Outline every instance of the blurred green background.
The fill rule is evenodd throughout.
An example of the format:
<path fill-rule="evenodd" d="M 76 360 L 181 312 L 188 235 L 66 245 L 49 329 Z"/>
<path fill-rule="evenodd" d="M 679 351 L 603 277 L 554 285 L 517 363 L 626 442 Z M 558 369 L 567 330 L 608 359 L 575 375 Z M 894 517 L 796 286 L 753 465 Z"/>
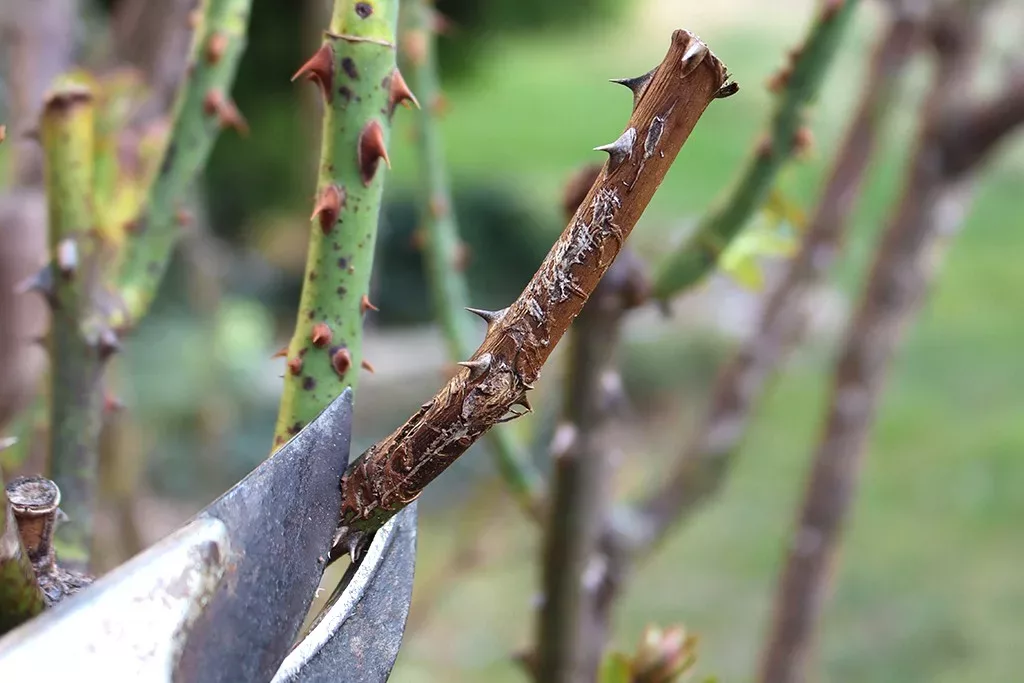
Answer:
<path fill-rule="evenodd" d="M 875 429 L 823 630 L 819 680 L 881 682 L 1020 682 L 1024 665 L 1024 415 L 1024 274 L 1013 253 L 1024 251 L 1024 149 L 1017 143 L 998 156 L 985 172 L 966 228 L 951 250 L 944 275 L 895 366 Z M 688 28 L 704 37 L 741 85 L 740 95 L 710 107 L 632 237 L 633 247 L 653 264 L 728 184 L 771 112 L 765 81 L 802 34 L 814 4 L 805 0 L 684 2 L 678 0 L 439 3 L 454 25 L 443 45 L 447 104 L 442 122 L 462 229 L 471 251 L 470 274 L 475 305 L 501 305 L 516 295 L 563 226 L 558 208 L 563 182 L 576 167 L 600 156 L 589 149 L 616 138 L 629 113 L 629 93 L 606 79 L 641 74 L 661 59 L 672 28 Z M 118 419 L 119 435 L 146 463 L 148 478 L 137 508 L 144 543 L 160 537 L 266 457 L 283 365 L 269 356 L 288 339 L 300 282 L 315 157 L 316 112 L 289 78 L 313 43 L 291 3 L 256 0 L 252 40 L 235 95 L 253 130 L 248 138 L 223 135 L 199 191 L 209 230 L 182 249 L 156 309 L 129 344 L 116 374 L 128 410 Z M 899 101 L 814 337 L 764 405 L 727 489 L 637 573 L 618 611 L 615 645 L 631 648 L 646 623 L 683 623 L 701 636 L 699 671 L 729 681 L 750 680 L 767 623 L 770 599 L 824 407 L 836 335 L 898 190 L 925 68 L 921 64 Z M 497 490 L 487 454 L 475 448 L 423 496 L 415 609 L 393 681 L 524 681 L 509 655 L 530 642 L 539 572 L 537 533 Z M 618 489 L 627 496 L 659 477 L 680 452 L 716 370 L 745 328 L 758 296 L 719 277 L 678 302 L 670 319 L 645 311 L 630 322 L 622 365 L 633 408 L 613 437 L 622 465 Z M 447 360 L 431 318 L 413 237 L 416 160 L 406 114 L 397 114 L 373 299 L 381 308 L 368 329 L 367 354 L 378 372 L 362 380 L 354 455 L 398 424 L 440 384 Z M 817 147 L 783 173 L 778 187 L 791 201 L 809 210 L 849 111 L 881 13 L 868 2 L 812 115 Z M 535 444 L 539 463 L 557 409 L 560 356 L 540 381 L 536 414 L 510 424 Z M 116 542 L 106 560 L 120 562 Z"/>

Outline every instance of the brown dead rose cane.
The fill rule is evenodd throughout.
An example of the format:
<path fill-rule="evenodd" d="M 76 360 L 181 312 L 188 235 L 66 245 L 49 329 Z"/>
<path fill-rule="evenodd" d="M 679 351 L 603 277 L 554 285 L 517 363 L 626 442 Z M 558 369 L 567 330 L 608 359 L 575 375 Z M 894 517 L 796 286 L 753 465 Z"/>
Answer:
<path fill-rule="evenodd" d="M 495 424 L 514 419 L 549 355 L 613 261 L 695 125 L 711 101 L 737 92 L 724 66 L 695 34 L 677 29 L 663 63 L 642 77 L 620 81 L 634 92 L 634 108 L 627 129 L 614 143 L 598 148 L 610 156 L 590 192 L 523 292 L 509 308 L 484 316 L 489 330 L 475 354 L 451 380 L 396 431 L 367 450 L 349 467 L 341 483 L 343 499 L 338 535 L 332 558 L 347 552 L 357 556 L 375 530 L 420 495 L 424 488 Z"/>

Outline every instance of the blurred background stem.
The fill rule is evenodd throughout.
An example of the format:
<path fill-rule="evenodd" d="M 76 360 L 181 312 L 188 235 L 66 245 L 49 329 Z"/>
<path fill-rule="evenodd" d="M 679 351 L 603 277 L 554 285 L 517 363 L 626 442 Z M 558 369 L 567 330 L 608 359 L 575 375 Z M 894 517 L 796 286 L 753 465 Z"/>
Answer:
<path fill-rule="evenodd" d="M 465 247 L 460 238 L 453 200 L 449 186 L 443 143 L 436 121 L 443 106 L 435 49 L 438 16 L 431 0 L 407 0 L 403 3 L 401 58 L 412 90 L 421 102 L 421 110 L 416 117 L 416 136 L 419 154 L 419 228 L 424 237 L 424 259 L 433 308 L 444 335 L 450 357 L 456 360 L 469 359 L 483 337 L 479 326 L 465 310 L 471 305 L 463 255 Z M 529 516 L 537 519 L 544 505 L 544 485 L 540 474 L 533 465 L 529 451 L 511 428 L 490 431 L 485 443 L 495 458 L 496 467 L 514 499 Z"/>
<path fill-rule="evenodd" d="M 775 597 L 774 613 L 758 675 L 761 683 L 795 683 L 813 678 L 810 669 L 817 629 L 831 588 L 843 532 L 853 506 L 866 449 L 891 364 L 913 322 L 925 304 L 948 247 L 970 210 L 976 169 L 996 145 L 1016 127 L 1024 124 L 1024 78 L 1011 73 L 994 99 L 979 104 L 977 65 L 983 38 L 980 29 L 984 9 L 981 4 L 963 2 L 941 7 L 927 28 L 937 57 L 931 85 L 919 111 L 916 143 L 908 162 L 903 188 L 878 247 L 857 308 L 848 326 L 842 349 L 834 367 L 833 383 L 820 439 L 817 444 L 793 536 L 788 546 Z M 994 107 L 1003 113 L 995 119 L 989 117 Z"/>
<path fill-rule="evenodd" d="M 830 70 L 835 55 L 859 5 L 859 0 L 837 0 L 820 3 L 804 41 L 791 52 L 788 61 L 769 83 L 770 90 L 777 94 L 767 136 L 760 141 L 728 192 L 704 216 L 682 245 L 669 255 L 658 271 L 654 286 L 654 297 L 667 300 L 698 283 L 716 268 L 719 257 L 767 199 L 780 171 L 795 152 L 807 147 L 809 130 L 803 128 L 809 105 L 813 103 Z"/>
<path fill-rule="evenodd" d="M 806 334 L 812 294 L 824 281 L 841 252 L 852 213 L 859 198 L 880 137 L 884 134 L 899 84 L 919 44 L 923 28 L 921 17 L 896 12 L 874 47 L 857 104 L 802 239 L 799 251 L 788 265 L 784 277 L 766 297 L 756 326 L 731 361 L 723 367 L 713 388 L 708 411 L 676 463 L 668 479 L 645 496 L 638 507 L 642 539 L 624 539 L 624 544 L 640 543 L 629 552 L 644 554 L 659 546 L 671 530 L 694 514 L 723 486 L 758 407 L 770 388 L 771 380 Z"/>

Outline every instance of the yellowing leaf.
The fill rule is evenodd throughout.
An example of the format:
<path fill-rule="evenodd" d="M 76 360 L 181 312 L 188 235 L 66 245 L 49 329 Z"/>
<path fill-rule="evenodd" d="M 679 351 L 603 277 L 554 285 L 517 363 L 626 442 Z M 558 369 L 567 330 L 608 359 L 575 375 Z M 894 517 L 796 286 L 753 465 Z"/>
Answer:
<path fill-rule="evenodd" d="M 761 262 L 766 257 L 779 257 L 788 258 L 794 255 L 806 222 L 805 215 L 800 207 L 785 197 L 779 190 L 774 189 L 769 197 L 758 217 L 731 242 L 719 259 L 720 268 L 743 287 L 757 291 L 764 287 L 764 279 Z"/>
<path fill-rule="evenodd" d="M 631 669 L 629 658 L 624 654 L 617 652 L 610 652 L 605 657 L 603 661 L 599 678 L 600 683 L 631 683 Z"/>
<path fill-rule="evenodd" d="M 785 195 L 782 191 L 775 187 L 770 193 L 762 209 L 763 213 L 767 219 L 775 225 L 786 224 L 802 234 L 806 227 L 806 216 L 802 207 Z"/>

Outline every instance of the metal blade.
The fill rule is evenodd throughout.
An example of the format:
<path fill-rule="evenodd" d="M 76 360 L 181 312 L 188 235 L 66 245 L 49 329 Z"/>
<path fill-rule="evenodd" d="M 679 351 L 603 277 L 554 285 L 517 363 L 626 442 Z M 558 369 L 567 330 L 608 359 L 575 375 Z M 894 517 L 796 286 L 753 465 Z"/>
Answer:
<path fill-rule="evenodd" d="M 270 680 L 290 649 L 314 598 L 337 525 L 341 501 L 340 480 L 347 465 L 351 432 L 351 390 L 347 390 L 304 429 L 238 485 L 207 508 L 201 516 L 219 519 L 228 527 L 233 555 L 224 582 L 187 634 L 174 680 L 178 681 L 243 683 Z"/>
<path fill-rule="evenodd" d="M 170 681 L 172 668 L 180 655 L 180 634 L 199 615 L 205 600 L 214 593 L 225 571 L 225 560 L 230 554 L 226 525 L 212 518 L 193 521 L 154 547 L 111 572 L 74 597 L 7 634 L 0 642 L 0 669 L 3 681 L 55 680 Z"/>
<path fill-rule="evenodd" d="M 312 601 L 337 524 L 340 507 L 340 479 L 347 465 L 351 425 L 351 393 L 348 389 L 300 433 L 183 528 L 126 563 L 68 601 L 8 634 L 0 643 L 0 670 L 5 680 L 28 680 L 42 673 L 54 680 L 101 679 L 192 682 L 227 681 L 242 683 L 269 681 L 290 649 Z"/>
<path fill-rule="evenodd" d="M 398 654 L 411 601 L 415 563 L 417 514 L 415 502 L 399 513 L 377 532 L 361 562 L 349 569 L 341 584 L 345 588 L 323 613 L 319 621 L 284 661 L 272 683 L 381 683 L 387 681 Z"/>

